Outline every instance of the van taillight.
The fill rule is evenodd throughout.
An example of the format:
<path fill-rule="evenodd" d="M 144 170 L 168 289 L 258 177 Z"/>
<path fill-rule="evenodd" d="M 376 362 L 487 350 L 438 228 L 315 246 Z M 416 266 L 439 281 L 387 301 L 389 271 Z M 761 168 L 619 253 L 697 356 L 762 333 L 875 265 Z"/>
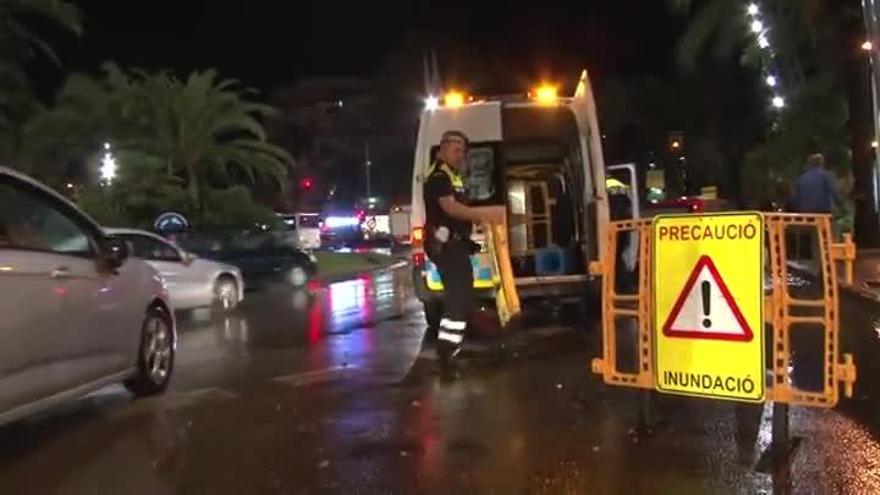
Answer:
<path fill-rule="evenodd" d="M 423 246 L 424 236 L 425 232 L 423 227 L 415 227 L 412 231 L 412 246 L 417 248 Z"/>
<path fill-rule="evenodd" d="M 425 265 L 425 263 L 426 257 L 424 252 L 417 252 L 412 254 L 412 258 L 413 264 L 416 267 L 421 267 Z"/>

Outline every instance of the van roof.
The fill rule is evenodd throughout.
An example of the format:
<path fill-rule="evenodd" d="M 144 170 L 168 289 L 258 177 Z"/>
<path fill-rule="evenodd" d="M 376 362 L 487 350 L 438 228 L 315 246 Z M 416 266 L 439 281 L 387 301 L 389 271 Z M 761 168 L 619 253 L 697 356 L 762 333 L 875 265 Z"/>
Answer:
<path fill-rule="evenodd" d="M 471 142 L 484 142 L 499 141 L 503 140 L 502 127 L 502 110 L 506 108 L 551 108 L 568 107 L 573 99 L 560 97 L 557 104 L 545 105 L 520 96 L 502 96 L 483 99 L 468 103 L 458 107 L 440 107 L 436 109 L 423 111 L 421 131 L 423 135 L 419 137 L 423 142 L 439 144 L 444 133 L 450 130 L 463 131 Z"/>

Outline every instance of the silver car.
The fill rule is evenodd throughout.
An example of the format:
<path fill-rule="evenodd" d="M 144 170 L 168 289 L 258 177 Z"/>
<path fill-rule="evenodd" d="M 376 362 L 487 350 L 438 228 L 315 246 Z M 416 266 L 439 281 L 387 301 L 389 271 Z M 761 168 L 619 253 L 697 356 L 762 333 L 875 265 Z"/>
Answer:
<path fill-rule="evenodd" d="M 173 306 L 178 310 L 212 306 L 221 311 L 231 311 L 244 299 L 244 284 L 240 270 L 234 266 L 198 257 L 183 250 L 174 244 L 157 235 L 145 231 L 128 229 L 104 229 L 109 233 L 128 242 L 133 255 L 145 261 L 161 273 L 165 279 Z"/>
<path fill-rule="evenodd" d="M 0 167 L 0 294 L 0 425 L 121 380 L 135 395 L 149 395 L 163 391 L 171 380 L 177 338 L 172 308 L 161 274 L 140 260 L 127 260 L 128 250 L 125 242 L 106 233 L 91 219 L 63 197 L 35 181 L 4 167 Z"/>

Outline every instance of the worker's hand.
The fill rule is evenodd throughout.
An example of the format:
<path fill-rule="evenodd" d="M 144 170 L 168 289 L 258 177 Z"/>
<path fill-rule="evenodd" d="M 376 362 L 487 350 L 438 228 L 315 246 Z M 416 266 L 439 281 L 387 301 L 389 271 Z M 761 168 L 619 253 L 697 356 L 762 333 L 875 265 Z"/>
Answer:
<path fill-rule="evenodd" d="M 485 206 L 482 213 L 483 221 L 487 223 L 499 224 L 503 224 L 505 222 L 507 213 L 505 206 Z"/>

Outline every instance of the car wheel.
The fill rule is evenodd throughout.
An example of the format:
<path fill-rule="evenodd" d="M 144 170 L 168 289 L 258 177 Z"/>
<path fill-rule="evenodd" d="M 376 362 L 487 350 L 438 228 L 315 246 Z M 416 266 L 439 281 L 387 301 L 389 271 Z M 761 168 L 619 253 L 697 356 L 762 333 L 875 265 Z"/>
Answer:
<path fill-rule="evenodd" d="M 214 305 L 216 309 L 222 312 L 230 312 L 239 304 L 239 292 L 237 283 L 231 278 L 227 276 L 219 277 L 215 283 L 214 292 Z"/>
<path fill-rule="evenodd" d="M 142 336 L 135 376 L 123 382 L 127 389 L 137 396 L 147 396 L 156 394 L 165 390 L 169 384 L 173 369 L 175 353 L 175 337 L 170 318 L 160 308 L 151 308 L 146 314 L 142 329 Z"/>
<path fill-rule="evenodd" d="M 304 268 L 297 266 L 291 270 L 290 275 L 290 280 L 292 284 L 296 287 L 300 287 L 305 285 L 308 281 L 308 275 Z"/>

